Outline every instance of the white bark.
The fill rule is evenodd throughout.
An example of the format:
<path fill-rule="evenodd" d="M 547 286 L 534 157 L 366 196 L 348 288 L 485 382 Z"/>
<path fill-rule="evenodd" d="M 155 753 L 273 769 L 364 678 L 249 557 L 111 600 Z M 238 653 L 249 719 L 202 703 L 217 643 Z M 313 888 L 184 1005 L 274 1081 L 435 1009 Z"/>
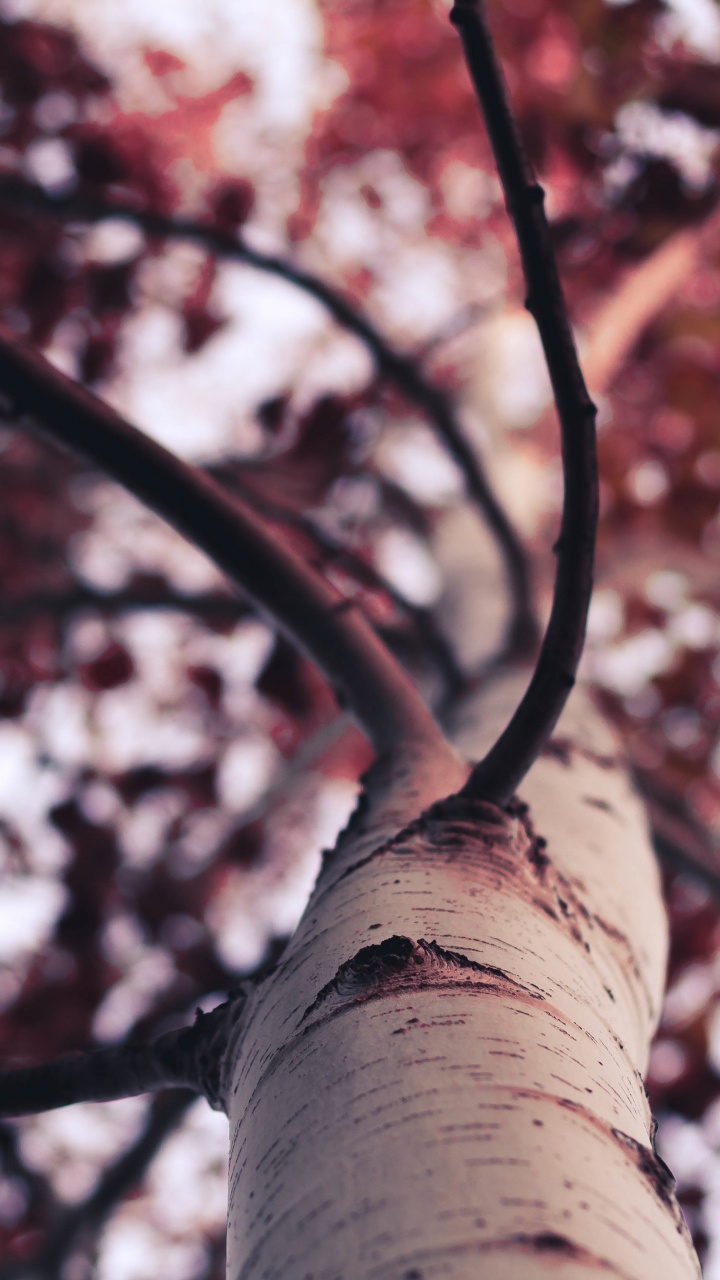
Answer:
<path fill-rule="evenodd" d="M 227 1060 L 232 1132 L 228 1275 L 233 1280 L 530 1280 L 556 1272 L 569 1280 L 596 1273 L 631 1280 L 688 1280 L 700 1273 L 664 1167 L 653 1152 L 651 1119 L 642 1081 L 663 992 L 667 930 L 643 814 L 618 759 L 616 744 L 580 697 L 522 788 L 523 806 L 510 816 L 479 802 L 451 802 L 419 815 L 462 784 L 463 769 L 440 776 L 376 769 L 364 815 L 354 821 L 325 865 L 300 927 L 279 967 L 250 1001 Z M 497 686 L 490 700 L 465 707 L 457 740 L 467 754 L 478 755 L 516 691 Z"/>

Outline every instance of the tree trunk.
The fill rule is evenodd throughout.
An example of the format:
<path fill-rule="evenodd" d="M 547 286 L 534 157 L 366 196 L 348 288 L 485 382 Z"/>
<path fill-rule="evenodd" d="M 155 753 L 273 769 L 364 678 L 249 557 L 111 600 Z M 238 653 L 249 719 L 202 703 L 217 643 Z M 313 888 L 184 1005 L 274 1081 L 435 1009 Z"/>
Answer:
<path fill-rule="evenodd" d="M 577 694 L 555 737 L 507 813 L 479 801 L 445 797 L 459 780 L 388 765 L 371 770 L 364 800 L 323 867 L 305 916 L 281 963 L 249 1001 L 224 1063 L 232 1130 L 228 1248 L 230 1280 L 437 1280 L 441 1277 L 526 1280 L 556 1271 L 567 1278 L 597 1273 L 667 1280 L 698 1276 L 699 1268 L 665 1166 L 653 1150 L 653 1124 L 642 1080 L 662 998 L 668 931 L 643 813 L 630 787 L 614 740 L 582 694 Z M 517 683 L 505 681 L 464 706 L 454 737 L 467 754 L 479 755 L 517 696 Z"/>

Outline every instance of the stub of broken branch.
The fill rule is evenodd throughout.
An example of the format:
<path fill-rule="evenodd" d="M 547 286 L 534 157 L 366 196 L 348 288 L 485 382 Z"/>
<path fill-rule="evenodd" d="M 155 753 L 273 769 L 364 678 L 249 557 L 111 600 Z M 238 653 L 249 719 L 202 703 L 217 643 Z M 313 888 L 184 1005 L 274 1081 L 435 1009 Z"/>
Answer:
<path fill-rule="evenodd" d="M 0 1072 L 0 1116 L 11 1117 L 38 1113 L 82 1102 L 110 1101 L 168 1088 L 184 1088 L 205 1096 L 215 1109 L 223 1109 L 220 1081 L 220 1065 L 225 1042 L 228 1015 L 234 1016 L 246 995 L 239 991 L 229 1001 L 206 1014 L 198 1012 L 194 1025 L 167 1033 L 150 1042 L 120 1045 L 62 1057 L 41 1065 Z"/>
<path fill-rule="evenodd" d="M 457 0 L 450 16 L 460 33 L 470 74 L 482 109 L 520 251 L 527 288 L 526 306 L 536 321 L 544 349 L 561 428 L 564 481 L 564 501 L 560 536 L 556 545 L 557 568 L 552 611 L 535 670 L 525 694 L 506 729 L 483 760 L 474 769 L 465 788 L 467 793 L 502 803 L 509 799 L 548 739 L 570 693 L 584 643 L 587 613 L 591 596 L 598 497 L 595 439 L 595 409 L 585 386 L 561 288 L 544 209 L 542 188 L 537 184 L 523 150 L 487 24 L 482 0 Z"/>

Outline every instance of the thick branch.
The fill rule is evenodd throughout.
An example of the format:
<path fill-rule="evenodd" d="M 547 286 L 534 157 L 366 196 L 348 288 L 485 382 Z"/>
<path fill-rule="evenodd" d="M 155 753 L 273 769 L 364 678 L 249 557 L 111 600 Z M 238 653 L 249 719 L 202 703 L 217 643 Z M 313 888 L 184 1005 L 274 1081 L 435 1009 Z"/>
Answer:
<path fill-rule="evenodd" d="M 117 203 L 110 204 L 87 196 L 52 196 L 40 188 L 13 177 L 3 176 L 0 180 L 0 200 L 44 214 L 91 223 L 124 217 L 149 235 L 198 243 L 217 256 L 238 260 L 251 267 L 276 276 L 303 290 L 321 303 L 339 325 L 357 337 L 372 354 L 379 372 L 425 413 L 463 474 L 470 496 L 491 529 L 504 560 L 513 605 L 506 640 L 508 653 L 519 656 L 533 652 L 537 639 L 537 625 L 533 608 L 528 561 L 520 540 L 505 511 L 495 495 L 480 460 L 466 440 L 449 396 L 423 373 L 415 359 L 397 350 L 361 310 L 319 277 L 279 255 L 268 254 L 254 249 L 235 235 L 186 218 L 175 218 Z"/>
<path fill-rule="evenodd" d="M 60 1058 L 45 1064 L 0 1073 L 0 1114 L 6 1117 L 33 1114 L 87 1101 L 107 1101 L 134 1096 L 162 1088 L 188 1084 L 187 1080 L 178 1078 L 172 1071 L 169 1075 L 166 1063 L 158 1062 L 152 1045 L 126 1045 Z"/>
<path fill-rule="evenodd" d="M 122 419 L 114 410 L 57 371 L 49 362 L 0 331 L 0 387 L 14 400 L 16 413 L 35 415 L 51 434 L 93 460 L 206 552 L 321 668 L 339 697 L 352 711 L 378 751 L 415 743 L 450 754 L 439 728 L 410 681 L 358 611 L 346 608 L 346 601 L 282 541 L 269 532 L 263 521 L 237 498 L 229 499 L 216 484 Z"/>
<path fill-rule="evenodd" d="M 219 1088 L 220 1057 L 225 1043 L 228 1014 L 245 997 L 240 994 L 208 1014 L 199 1013 L 193 1026 L 170 1032 L 151 1042 L 121 1045 L 59 1058 L 45 1064 L 0 1073 L 0 1116 L 7 1117 L 38 1113 L 82 1102 L 98 1102 L 130 1097 L 167 1088 L 184 1088 L 202 1094 L 218 1109 L 222 1104 Z"/>
<path fill-rule="evenodd" d="M 484 759 L 475 768 L 466 786 L 467 793 L 502 803 L 514 792 L 550 735 L 571 690 L 584 641 L 587 612 L 591 594 L 598 498 L 594 424 L 596 412 L 585 387 L 565 306 L 543 206 L 543 193 L 529 167 L 512 114 L 481 0 L 457 0 L 450 19 L 459 27 L 468 66 L 480 101 L 519 246 L 528 292 L 526 305 L 536 320 L 545 352 L 561 428 L 565 493 L 560 537 L 557 544 L 558 563 L 552 611 L 538 661 L 528 689 L 505 731 Z"/>
<path fill-rule="evenodd" d="M 157 1100 L 151 1109 L 148 1120 L 138 1139 L 105 1170 L 91 1194 L 80 1203 L 64 1211 L 43 1245 L 35 1254 L 12 1263 L 0 1270 L 0 1280 L 19 1280 L 23 1277 L 42 1276 L 49 1280 L 63 1273 L 64 1264 L 80 1243 L 88 1251 L 102 1226 L 122 1198 L 138 1184 L 165 1140 L 172 1133 L 195 1098 L 194 1094 L 183 1091 L 175 1091 Z"/>

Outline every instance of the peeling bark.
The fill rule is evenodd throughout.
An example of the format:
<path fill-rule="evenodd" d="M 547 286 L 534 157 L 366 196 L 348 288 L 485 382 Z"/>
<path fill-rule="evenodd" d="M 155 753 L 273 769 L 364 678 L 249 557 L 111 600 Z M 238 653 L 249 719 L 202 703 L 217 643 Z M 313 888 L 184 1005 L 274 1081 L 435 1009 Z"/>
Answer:
<path fill-rule="evenodd" d="M 687 1280 L 700 1272 L 672 1190 L 672 1177 L 653 1149 L 654 1125 L 641 1079 L 662 998 L 667 929 L 642 810 L 630 787 L 613 740 L 580 696 L 508 809 L 449 793 L 447 775 L 415 777 L 389 760 L 371 770 L 364 803 L 325 862 L 301 925 L 278 966 L 250 996 L 225 1054 L 222 1086 L 232 1125 L 229 1243 L 230 1280 L 489 1280 L 606 1274 L 629 1280 Z M 459 746 L 476 757 L 515 693 L 510 684 L 466 705 L 455 731 Z"/>

